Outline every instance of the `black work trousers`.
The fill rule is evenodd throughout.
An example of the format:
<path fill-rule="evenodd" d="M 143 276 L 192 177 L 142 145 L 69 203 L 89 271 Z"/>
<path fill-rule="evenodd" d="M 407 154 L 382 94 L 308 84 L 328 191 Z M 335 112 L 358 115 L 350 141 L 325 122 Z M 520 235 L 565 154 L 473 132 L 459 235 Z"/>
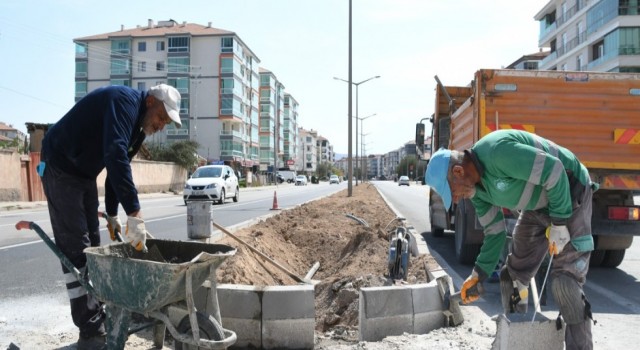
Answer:
<path fill-rule="evenodd" d="M 87 247 L 100 245 L 98 210 L 99 203 L 97 190 L 96 179 L 87 179 L 71 175 L 47 163 L 42 179 L 45 194 L 47 198 L 49 212 L 56 245 L 78 270 L 84 272 L 86 268 L 86 256 L 83 251 Z M 74 324 L 79 328 L 81 337 L 90 337 L 104 333 L 104 324 L 105 314 L 101 303 L 92 295 L 88 294 L 86 290 L 77 280 L 75 276 L 62 265 L 67 290 L 70 301 L 71 313 Z"/>

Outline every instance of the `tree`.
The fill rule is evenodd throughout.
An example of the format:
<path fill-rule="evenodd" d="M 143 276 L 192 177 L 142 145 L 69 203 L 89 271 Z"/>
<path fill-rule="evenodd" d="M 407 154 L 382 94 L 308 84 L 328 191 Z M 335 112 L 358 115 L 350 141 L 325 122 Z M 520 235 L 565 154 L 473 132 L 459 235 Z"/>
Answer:
<path fill-rule="evenodd" d="M 197 150 L 199 145 L 196 141 L 188 140 L 183 141 L 179 141 L 168 144 L 163 143 L 161 144 L 157 143 L 149 144 L 148 147 L 152 160 L 161 161 L 173 162 L 190 171 L 195 166 L 197 166 L 198 162 Z"/>
<path fill-rule="evenodd" d="M 424 174 L 424 170 L 422 173 L 418 173 L 419 170 L 417 166 L 418 161 L 416 155 L 406 155 L 400 162 L 396 169 L 398 176 L 405 175 L 411 177 L 409 178 L 414 178 L 423 174 Z"/>

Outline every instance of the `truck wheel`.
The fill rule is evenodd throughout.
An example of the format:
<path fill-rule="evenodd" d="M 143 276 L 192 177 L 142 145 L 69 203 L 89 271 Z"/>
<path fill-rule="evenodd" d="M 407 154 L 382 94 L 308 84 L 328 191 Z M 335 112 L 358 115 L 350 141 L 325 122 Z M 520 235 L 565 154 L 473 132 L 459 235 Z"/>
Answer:
<path fill-rule="evenodd" d="M 224 339 L 224 331 L 220 324 L 215 319 L 213 316 L 208 316 L 200 312 L 196 312 L 196 316 L 198 324 L 200 338 L 206 340 L 211 340 L 218 341 Z M 176 330 L 181 334 L 192 335 L 192 330 L 189 315 L 185 315 Z M 175 345 L 175 350 L 200 349 L 205 349 L 191 345 L 182 343 L 176 340 Z"/>
<path fill-rule="evenodd" d="M 589 267 L 599 267 L 602 265 L 603 259 L 604 261 L 606 251 L 604 250 L 600 250 L 596 249 L 591 252 Z"/>
<path fill-rule="evenodd" d="M 441 228 L 431 225 L 431 232 L 434 237 L 443 237 L 444 235 L 444 228 Z M 432 218 L 433 218 L 433 213 L 430 205 L 429 210 L 429 217 Z"/>
<path fill-rule="evenodd" d="M 618 250 L 606 250 L 606 253 L 602 262 L 602 267 L 613 268 L 614 268 L 620 265 L 624 258 L 626 249 L 620 249 Z"/>
<path fill-rule="evenodd" d="M 473 244 L 465 243 L 470 232 L 469 231 L 473 230 L 473 225 L 468 225 L 469 221 L 467 217 L 468 215 L 465 200 L 461 200 L 456 207 L 455 224 L 455 248 L 456 256 L 459 262 L 467 265 L 474 264 L 476 258 L 480 251 L 481 244 Z M 472 220 L 476 220 L 473 216 Z"/>

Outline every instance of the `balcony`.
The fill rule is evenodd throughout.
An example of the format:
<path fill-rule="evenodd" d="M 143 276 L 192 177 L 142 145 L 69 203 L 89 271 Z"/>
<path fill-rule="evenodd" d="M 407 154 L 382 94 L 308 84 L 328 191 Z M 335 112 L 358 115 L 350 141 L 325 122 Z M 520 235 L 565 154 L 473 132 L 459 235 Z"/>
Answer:
<path fill-rule="evenodd" d="M 245 137 L 245 135 L 239 131 L 233 130 L 221 130 L 220 132 L 220 136 L 229 136 L 236 137 L 242 139 L 246 138 Z"/>

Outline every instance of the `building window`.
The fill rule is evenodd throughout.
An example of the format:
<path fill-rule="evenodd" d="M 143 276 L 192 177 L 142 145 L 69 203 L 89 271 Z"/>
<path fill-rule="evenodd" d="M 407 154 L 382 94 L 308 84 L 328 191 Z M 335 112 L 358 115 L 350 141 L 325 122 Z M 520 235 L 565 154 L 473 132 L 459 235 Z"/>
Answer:
<path fill-rule="evenodd" d="M 145 52 L 146 50 L 146 42 L 142 41 L 144 42 L 138 42 L 138 51 L 141 52 Z"/>
<path fill-rule="evenodd" d="M 164 51 L 165 49 L 165 42 L 163 41 L 157 41 L 156 44 L 156 51 Z"/>
<path fill-rule="evenodd" d="M 123 59 L 113 58 L 111 61 L 111 74 L 114 75 L 123 75 L 130 74 L 130 69 L 129 65 L 130 63 L 128 59 Z"/>
<path fill-rule="evenodd" d="M 131 49 L 130 46 L 130 41 L 128 40 L 112 40 L 111 43 L 111 50 L 113 54 L 130 54 Z"/>
<path fill-rule="evenodd" d="M 131 81 L 127 79 L 112 79 L 110 82 L 111 85 L 119 85 L 124 86 L 131 87 Z"/>
<path fill-rule="evenodd" d="M 233 68 L 234 62 L 233 58 L 224 57 L 226 58 L 221 58 L 221 73 L 231 73 L 233 72 Z"/>
<path fill-rule="evenodd" d="M 75 85 L 75 96 L 76 98 L 80 98 L 84 97 L 87 93 L 87 82 L 76 82 Z"/>
<path fill-rule="evenodd" d="M 75 71 L 76 69 L 75 77 L 80 78 L 86 78 L 87 76 L 87 62 L 85 61 L 79 61 L 75 63 Z"/>
<path fill-rule="evenodd" d="M 231 37 L 223 37 L 221 40 L 221 52 L 225 53 L 226 52 L 233 52 L 233 38 Z"/>
<path fill-rule="evenodd" d="M 146 83 L 144 82 L 138 82 L 137 85 L 137 89 L 140 91 L 144 91 L 148 90 L 146 88 Z"/>
<path fill-rule="evenodd" d="M 168 72 L 171 73 L 188 73 L 190 70 L 190 61 L 189 57 L 169 57 L 168 60 Z"/>
<path fill-rule="evenodd" d="M 169 78 L 167 84 L 172 86 L 176 88 L 181 94 L 184 93 L 189 93 L 189 78 Z"/>
<path fill-rule="evenodd" d="M 138 72 L 146 72 L 146 62 L 142 61 L 140 62 L 138 62 Z"/>
<path fill-rule="evenodd" d="M 270 76 L 266 75 L 262 75 L 261 74 L 260 79 L 261 86 L 269 86 L 270 84 Z"/>
<path fill-rule="evenodd" d="M 169 38 L 168 39 L 168 52 L 189 52 L 189 37 L 171 37 Z"/>
<path fill-rule="evenodd" d="M 165 62 L 163 61 L 157 61 L 156 66 L 156 70 L 159 71 L 164 71 L 165 69 Z"/>
<path fill-rule="evenodd" d="M 221 95 L 222 94 L 231 94 L 233 93 L 234 83 L 234 79 L 232 78 L 224 78 L 220 80 Z"/>
<path fill-rule="evenodd" d="M 88 49 L 86 43 L 76 43 L 75 48 L 75 53 L 76 57 L 81 58 L 86 58 Z"/>

